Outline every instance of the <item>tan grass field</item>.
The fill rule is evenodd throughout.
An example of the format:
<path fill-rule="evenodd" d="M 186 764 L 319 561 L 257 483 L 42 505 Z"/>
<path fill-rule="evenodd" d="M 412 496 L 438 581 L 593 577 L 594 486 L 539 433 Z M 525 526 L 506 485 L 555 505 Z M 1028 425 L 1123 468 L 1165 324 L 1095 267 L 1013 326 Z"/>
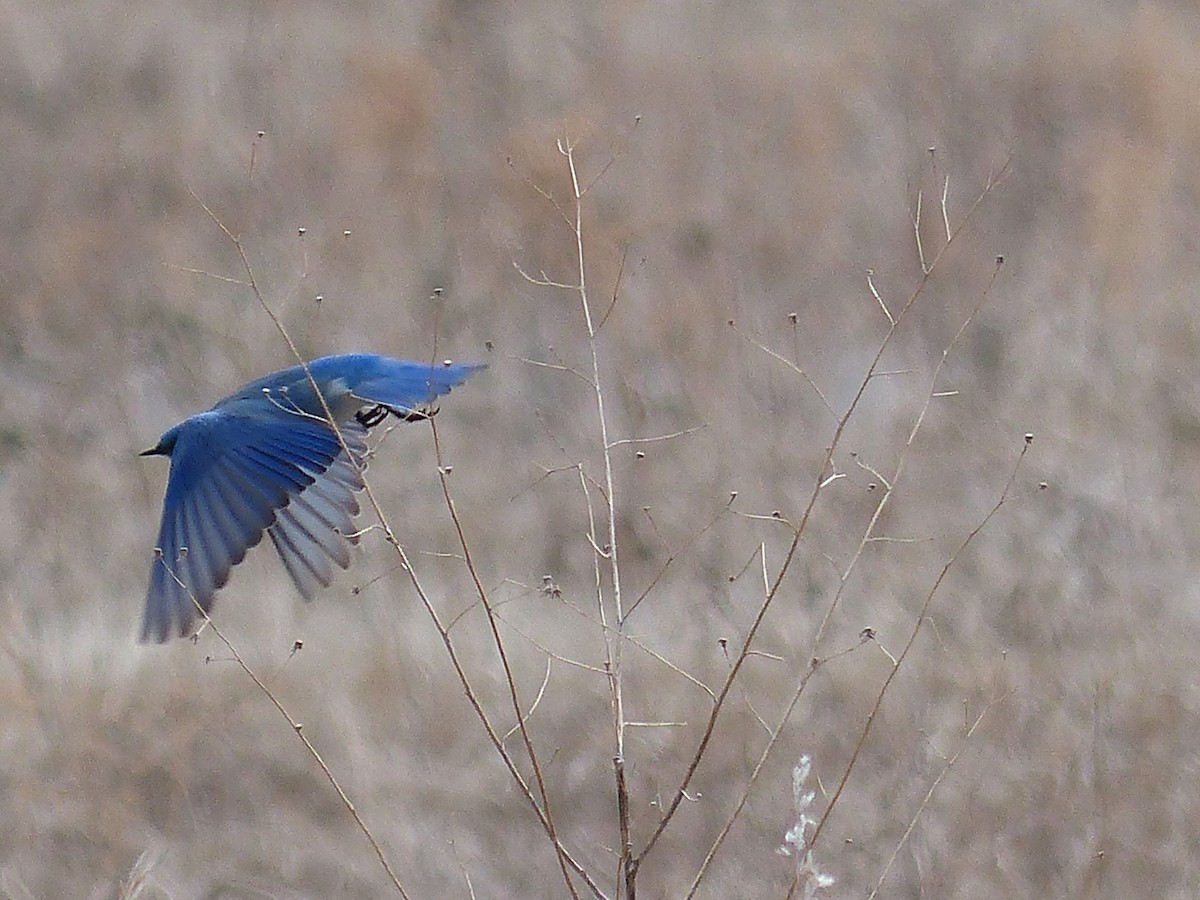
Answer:
<path fill-rule="evenodd" d="M 195 898 L 464 897 L 708 897 L 1165 897 L 1200 895 L 1200 622 L 1195 611 L 1200 537 L 1200 20 L 1187 4 L 1157 3 L 520 3 L 17 3 L 0 28 L 0 751 L 0 897 Z M 292 358 L 221 224 L 240 240 L 261 296 L 306 356 L 354 350 L 488 361 L 490 368 L 444 401 L 436 422 L 446 480 L 471 564 L 444 499 L 430 426 L 404 425 L 383 438 L 368 479 L 463 667 L 465 689 L 428 610 L 378 527 L 365 533 L 351 569 L 316 603 L 304 605 L 270 550 L 255 550 L 218 597 L 213 622 L 296 722 L 354 805 L 370 840 L 295 732 L 214 633 L 149 648 L 135 643 L 166 474 L 164 461 L 136 457 L 170 425 Z M 811 757 L 804 842 L 834 885 L 820 887 L 779 849 L 798 818 L 792 772 Z M 569 872 L 467 697 L 476 700 L 579 871 Z M 578 290 L 579 271 L 567 143 L 580 175 L 587 298 L 599 335 L 590 342 Z M 620 722 L 628 806 L 620 815 L 613 759 Z M 610 449 L 605 454 L 591 363 L 595 348 Z M 637 878 L 619 876 L 624 817 Z M 618 629 L 612 546 L 625 618 Z"/>

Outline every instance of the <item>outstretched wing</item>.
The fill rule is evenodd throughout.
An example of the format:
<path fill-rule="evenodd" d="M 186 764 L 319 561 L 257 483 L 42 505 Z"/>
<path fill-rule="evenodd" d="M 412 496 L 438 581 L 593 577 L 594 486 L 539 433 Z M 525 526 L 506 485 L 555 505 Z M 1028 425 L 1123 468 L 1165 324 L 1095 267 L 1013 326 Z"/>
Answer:
<path fill-rule="evenodd" d="M 189 635 L 199 609 L 210 611 L 215 592 L 227 582 L 231 570 L 269 529 L 276 547 L 302 594 L 310 598 L 317 584 L 327 585 L 332 578 L 331 559 L 344 569 L 350 561 L 344 538 L 359 507 L 354 493 L 363 487 L 359 469 L 343 449 L 331 427 L 321 421 L 274 408 L 264 413 L 220 408 L 188 419 L 180 429 L 173 449 L 155 560 L 152 569 L 141 634 L 142 640 L 166 641 L 172 634 Z M 340 426 L 354 459 L 361 463 L 365 450 L 365 429 L 353 422 Z"/>

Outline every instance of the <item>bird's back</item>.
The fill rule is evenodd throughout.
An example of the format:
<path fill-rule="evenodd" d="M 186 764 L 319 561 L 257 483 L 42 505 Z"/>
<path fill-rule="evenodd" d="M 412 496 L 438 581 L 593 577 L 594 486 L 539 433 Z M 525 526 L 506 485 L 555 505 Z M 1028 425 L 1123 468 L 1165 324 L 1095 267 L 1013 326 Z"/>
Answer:
<path fill-rule="evenodd" d="M 396 410 L 414 410 L 428 404 L 485 366 L 481 364 L 461 363 L 432 364 L 403 360 L 367 353 L 354 353 L 321 357 L 307 363 L 308 371 L 298 364 L 253 381 L 218 403 L 214 409 L 236 404 L 261 401 L 264 397 L 286 407 L 290 404 L 308 414 L 322 417 L 326 414 L 312 385 L 314 380 L 337 419 L 344 418 L 365 404 L 380 404 Z"/>

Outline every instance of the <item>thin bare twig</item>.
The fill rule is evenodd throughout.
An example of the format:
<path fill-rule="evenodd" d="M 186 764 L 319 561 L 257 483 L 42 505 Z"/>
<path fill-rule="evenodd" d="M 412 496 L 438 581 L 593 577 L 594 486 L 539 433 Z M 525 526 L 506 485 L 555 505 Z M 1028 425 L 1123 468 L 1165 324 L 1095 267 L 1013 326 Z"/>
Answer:
<path fill-rule="evenodd" d="M 889 311 L 874 282 L 874 273 L 868 269 L 866 278 L 869 290 L 876 300 L 888 321 L 890 325 L 895 325 L 895 320 L 890 311 Z"/>
<path fill-rule="evenodd" d="M 601 331 L 616 307 L 620 294 L 620 289 L 625 269 L 626 261 L 628 250 L 628 243 L 622 246 L 622 251 L 617 275 L 614 284 L 611 300 L 608 308 L 605 312 L 597 326 L 597 332 Z M 604 173 L 602 172 L 597 177 L 596 181 Z"/>
<path fill-rule="evenodd" d="M 633 445 L 648 444 L 667 441 L 676 438 L 690 435 L 698 432 L 704 429 L 707 425 L 700 425 L 665 434 L 652 437 L 640 438 L 628 438 L 616 440 L 609 444 L 609 448 L 612 449 L 620 446 Z"/>
<path fill-rule="evenodd" d="M 994 705 L 1004 699 L 1006 696 L 988 701 L 979 714 L 967 729 L 961 740 L 959 747 L 940 770 L 916 809 L 905 830 L 885 865 L 876 884 L 868 896 L 868 900 L 873 900 L 877 897 L 892 866 L 911 835 L 921 815 L 928 805 L 936 791 L 969 743 L 972 737 Z"/>
<path fill-rule="evenodd" d="M 533 701 L 530 705 L 529 709 L 525 711 L 523 724 L 527 723 L 529 719 L 534 713 L 540 704 L 550 680 L 552 665 L 552 657 L 548 655 L 546 662 L 546 668 L 542 683 Z M 520 729 L 521 725 L 515 725 L 500 737 L 502 741 L 506 741 Z"/>
<path fill-rule="evenodd" d="M 831 416 L 836 419 L 837 415 L 832 406 L 820 388 L 804 369 L 797 364 L 746 334 L 737 326 L 736 321 L 731 319 L 727 323 L 740 336 L 752 346 L 781 362 L 801 377 L 817 395 Z"/>
<path fill-rule="evenodd" d="M 915 210 L 912 214 L 911 219 L 919 263 L 923 274 L 927 276 L 930 272 L 930 267 L 926 262 L 920 231 L 920 225 L 922 213 L 922 203 L 923 195 L 922 191 L 918 189 L 916 200 Z"/>
<path fill-rule="evenodd" d="M 732 500 L 716 513 L 717 514 L 686 539 L 683 544 L 671 553 L 645 588 L 628 608 L 625 615 L 626 621 L 631 616 L 643 601 L 647 598 L 679 556 L 686 551 L 707 532 L 716 525 L 729 509 Z"/>

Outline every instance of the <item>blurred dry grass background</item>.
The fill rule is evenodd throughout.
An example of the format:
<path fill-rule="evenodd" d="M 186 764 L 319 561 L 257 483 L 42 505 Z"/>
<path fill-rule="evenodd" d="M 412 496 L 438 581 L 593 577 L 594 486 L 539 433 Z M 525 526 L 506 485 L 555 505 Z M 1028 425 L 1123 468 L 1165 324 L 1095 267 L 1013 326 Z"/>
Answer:
<path fill-rule="evenodd" d="M 600 341 L 616 438 L 698 431 L 616 454 L 625 589 L 636 596 L 706 521 L 718 521 L 675 560 L 630 623 L 638 639 L 706 683 L 718 681 L 762 594 L 754 566 L 732 581 L 762 543 L 774 567 L 788 538 L 780 525 L 719 511 L 800 514 L 833 426 L 811 388 L 745 338 L 799 361 L 841 411 L 884 331 L 864 273 L 896 304 L 920 280 L 909 218 L 917 192 L 950 177 L 950 214 L 959 216 L 1010 152 L 1014 174 L 988 199 L 889 354 L 886 368 L 911 372 L 873 383 L 836 464 L 850 475 L 825 495 L 759 646 L 732 701 L 682 812 L 642 874 L 646 896 L 677 896 L 687 885 L 766 739 L 756 716 L 776 716 L 814 651 L 810 639 L 876 502 L 849 451 L 884 471 L 893 465 L 935 362 L 1005 256 L 991 302 L 950 360 L 941 386 L 960 393 L 936 402 L 882 530 L 916 542 L 872 545 L 856 571 L 821 653 L 851 645 L 866 625 L 895 653 L 942 562 L 993 503 L 1029 430 L 1037 436 L 1013 500 L 958 565 L 884 708 L 816 854 L 846 897 L 873 885 L 929 786 L 989 698 L 1001 697 L 921 816 L 884 888 L 891 897 L 1194 897 L 1200 884 L 1196 582 L 1200 517 L 1200 397 L 1195 390 L 1200 284 L 1200 17 L 1178 3 L 573 3 L 64 3 L 6 3 L 0 52 L 0 386 L 0 895 L 113 897 L 145 852 L 154 897 L 377 896 L 388 886 L 369 848 L 286 726 L 211 638 L 159 648 L 133 644 L 166 470 L 135 455 L 172 423 L 290 358 L 250 291 L 212 276 L 241 277 L 236 255 L 192 194 L 244 239 L 263 289 L 307 354 L 352 350 L 487 359 L 492 368 L 446 401 L 440 421 L 456 497 L 483 579 L 500 606 L 526 698 L 543 683 L 545 651 L 598 664 L 599 630 L 572 609 L 591 610 L 591 553 L 578 477 L 557 467 L 598 464 L 595 418 L 582 381 L 524 358 L 583 368 L 588 354 L 576 297 L 529 285 L 512 264 L 570 281 L 574 245 L 544 190 L 565 202 L 569 190 L 555 138 L 575 137 L 589 178 L 616 157 L 589 197 L 586 219 L 594 297 L 604 305 L 628 246 L 620 299 Z M 349 574 L 317 604 L 304 607 L 269 554 L 255 552 L 218 599 L 218 619 L 278 692 L 343 781 L 413 897 L 564 895 L 553 855 L 473 719 L 433 630 L 381 541 L 369 541 Z M 889 663 L 870 643 L 818 672 L 700 895 L 783 896 L 791 864 L 775 853 L 791 820 L 791 767 L 806 752 L 827 789 L 842 772 Z M 556 662 L 531 722 L 566 842 L 610 885 L 616 840 L 607 695 L 600 676 Z M 438 489 L 428 428 L 405 428 L 390 436 L 370 475 L 439 606 L 452 616 L 485 700 L 503 721 L 504 687 Z M 699 733 L 707 698 L 641 651 L 628 651 L 630 718 L 687 725 L 635 730 L 629 748 L 636 834 L 644 839 Z M 563 599 L 538 590 L 549 572 Z"/>

